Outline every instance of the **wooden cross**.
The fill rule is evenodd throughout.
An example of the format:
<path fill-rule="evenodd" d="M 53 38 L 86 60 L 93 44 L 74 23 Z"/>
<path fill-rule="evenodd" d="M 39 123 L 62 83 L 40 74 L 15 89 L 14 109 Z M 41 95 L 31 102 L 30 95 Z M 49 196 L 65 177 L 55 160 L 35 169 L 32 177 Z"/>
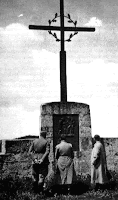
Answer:
<path fill-rule="evenodd" d="M 65 27 L 64 24 L 64 0 L 60 0 L 60 26 L 51 26 L 35 25 L 29 25 L 29 29 L 42 30 L 46 30 L 50 31 L 54 30 L 56 31 L 60 31 L 61 34 L 60 39 L 61 48 L 60 55 L 60 84 L 61 98 L 61 102 L 67 102 L 67 90 L 66 73 L 66 58 L 65 43 L 65 39 L 64 35 L 65 31 L 74 31 L 75 33 L 75 31 L 94 32 L 95 30 L 95 28 L 83 27 Z"/>

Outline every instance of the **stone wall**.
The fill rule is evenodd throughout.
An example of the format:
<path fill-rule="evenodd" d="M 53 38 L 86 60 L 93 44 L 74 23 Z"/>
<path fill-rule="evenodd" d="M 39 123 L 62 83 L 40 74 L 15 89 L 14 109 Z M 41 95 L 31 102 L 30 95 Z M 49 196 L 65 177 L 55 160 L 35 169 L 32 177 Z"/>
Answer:
<path fill-rule="evenodd" d="M 117 174 L 118 172 L 118 138 L 103 138 L 104 143 L 106 152 L 106 157 L 108 168 L 109 169 L 116 172 Z"/>
<path fill-rule="evenodd" d="M 33 140 L 34 139 L 23 139 L 19 140 L 21 139 L 17 140 L 4 140 L 4 147 L 2 144 L 3 149 L 1 153 L 0 154 L 0 175 L 2 178 L 8 176 L 8 175 L 13 176 L 18 175 L 20 177 L 26 177 L 31 176 L 31 161 L 32 163 L 30 156 L 28 155 L 28 151 L 31 144 Z M 4 148 L 5 150 L 5 155 L 4 152 Z"/>
<path fill-rule="evenodd" d="M 13 140 L 6 140 L 6 145 L 5 143 L 6 150 L 6 154 L 12 154 L 10 153 L 14 154 L 25 153 L 23 152 L 27 153 L 29 149 L 29 145 L 30 146 L 33 139 L 17 139 Z"/>

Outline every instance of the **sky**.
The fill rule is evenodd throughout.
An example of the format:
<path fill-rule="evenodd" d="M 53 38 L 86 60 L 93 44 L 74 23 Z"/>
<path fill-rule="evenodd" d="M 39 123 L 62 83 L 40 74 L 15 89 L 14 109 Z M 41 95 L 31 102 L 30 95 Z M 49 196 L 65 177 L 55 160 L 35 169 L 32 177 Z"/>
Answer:
<path fill-rule="evenodd" d="M 59 0 L 0 0 L 0 85 L 0 139 L 11 139 L 27 135 L 39 135 L 40 129 L 40 105 L 46 103 L 51 102 L 60 101 L 60 81 L 59 60 L 60 42 L 56 42 L 54 37 L 46 31 L 29 30 L 28 25 L 48 25 L 48 20 L 54 19 L 55 13 L 60 13 Z M 90 107 L 92 131 L 92 136 L 98 134 L 102 137 L 118 137 L 118 66 L 118 1 L 104 0 L 64 0 L 64 6 L 65 17 L 69 13 L 74 21 L 77 20 L 77 26 L 95 27 L 96 31 L 92 33 L 88 32 L 80 32 L 72 38 L 72 42 L 66 42 L 65 47 L 67 58 L 67 100 L 69 101 L 88 104 Z M 59 25 L 59 19 L 51 25 Z M 65 25 L 73 25 L 67 22 L 67 18 L 65 18 Z M 69 33 L 65 33 L 65 38 L 68 39 Z M 58 37 L 60 37 L 58 32 Z"/>

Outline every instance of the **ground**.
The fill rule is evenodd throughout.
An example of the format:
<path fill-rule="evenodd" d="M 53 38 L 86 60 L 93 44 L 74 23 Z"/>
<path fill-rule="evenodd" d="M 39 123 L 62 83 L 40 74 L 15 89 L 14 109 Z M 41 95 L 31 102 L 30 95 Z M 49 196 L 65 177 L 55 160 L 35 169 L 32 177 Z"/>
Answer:
<path fill-rule="evenodd" d="M 118 198 L 118 187 L 117 176 L 115 173 L 114 176 L 109 183 L 106 188 L 103 189 L 105 190 L 99 189 L 96 191 L 90 188 L 88 184 L 88 181 L 90 177 L 85 177 L 83 180 L 83 176 L 80 181 L 71 188 L 71 190 L 70 194 L 66 193 L 66 189 L 65 187 L 63 191 L 61 188 L 55 186 L 49 191 L 45 194 L 40 194 L 36 192 L 33 191 L 33 186 L 31 178 L 24 178 L 20 179 L 20 178 L 16 176 L 13 178 L 9 176 L 5 178 L 0 180 L 0 200 L 39 200 L 43 199 L 48 200 L 78 200 L 76 199 L 81 200 L 87 199 L 90 200 L 98 200 L 102 199 L 107 200 L 112 199 L 117 200 Z"/>

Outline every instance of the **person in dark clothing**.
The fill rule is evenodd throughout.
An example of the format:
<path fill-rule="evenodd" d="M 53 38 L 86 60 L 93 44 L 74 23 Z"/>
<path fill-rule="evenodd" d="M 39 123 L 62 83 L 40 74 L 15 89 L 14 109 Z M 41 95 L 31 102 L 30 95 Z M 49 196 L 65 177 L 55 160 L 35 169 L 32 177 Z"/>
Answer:
<path fill-rule="evenodd" d="M 32 160 L 32 177 L 34 184 L 34 189 L 37 190 L 42 191 L 44 186 L 45 177 L 46 177 L 48 173 L 48 169 L 49 161 L 48 157 L 50 150 L 50 145 L 48 141 L 46 139 L 46 131 L 45 133 L 44 131 L 40 133 L 40 137 L 37 139 L 35 139 L 30 147 L 29 152 L 31 156 Z"/>

